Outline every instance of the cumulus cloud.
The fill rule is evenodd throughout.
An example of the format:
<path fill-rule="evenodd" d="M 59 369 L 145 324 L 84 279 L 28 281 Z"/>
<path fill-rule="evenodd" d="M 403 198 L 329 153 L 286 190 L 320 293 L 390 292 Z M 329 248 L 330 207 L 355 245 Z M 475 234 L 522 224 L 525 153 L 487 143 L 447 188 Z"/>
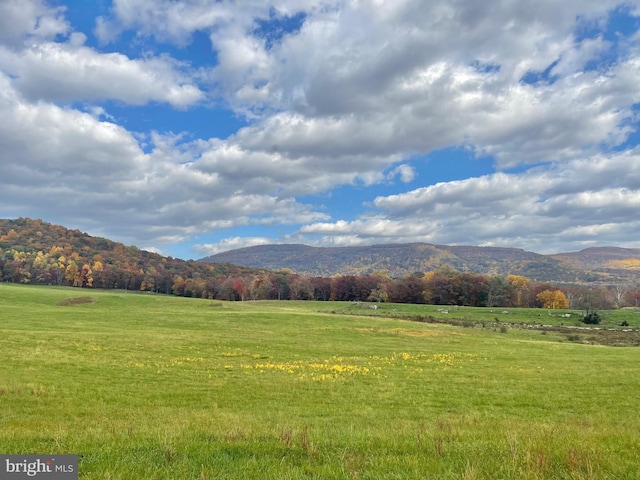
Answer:
<path fill-rule="evenodd" d="M 231 237 L 214 244 L 198 244 L 193 247 L 198 254 L 204 257 L 231 250 L 253 246 L 262 245 L 266 245 L 272 243 L 272 239 L 265 237 Z"/>
<path fill-rule="evenodd" d="M 76 100 L 89 100 L 116 99 L 134 105 L 141 105 L 152 101 L 166 102 L 177 108 L 183 108 L 196 103 L 204 97 L 204 93 L 185 76 L 180 73 L 180 64 L 166 57 L 161 57 L 133 60 L 119 53 L 102 54 L 88 47 L 48 42 L 24 50 L 14 51 L 0 48 L 0 68 L 16 78 L 12 84 L 29 100 L 42 100 L 54 102 L 70 102 Z"/>
<path fill-rule="evenodd" d="M 0 4 L 0 42 L 13 45 L 20 45 L 30 41 L 50 40 L 61 34 L 66 34 L 70 28 L 64 17 L 64 7 L 52 7 L 43 0 L 3 0 Z"/>
<path fill-rule="evenodd" d="M 549 253 L 560 251 L 566 243 L 576 243 L 585 247 L 597 243 L 605 233 L 609 243 L 624 246 L 633 246 L 640 231 L 636 213 L 640 207 L 640 189 L 636 169 L 640 167 L 640 151 L 636 149 L 607 156 L 601 155 L 556 165 L 550 169 L 534 168 L 518 174 L 498 173 L 459 181 L 437 184 L 396 195 L 376 197 L 374 203 L 379 215 L 366 217 L 353 221 L 321 222 L 302 227 L 299 233 L 327 241 L 339 237 L 346 245 L 359 244 L 423 241 L 442 244 L 515 245 L 535 251 Z"/>
<path fill-rule="evenodd" d="M 157 37 L 185 43 L 194 31 L 207 31 L 219 61 L 210 72 L 218 93 L 239 113 L 265 120 L 247 133 L 253 138 L 251 148 L 276 148 L 293 156 L 315 152 L 329 153 L 335 158 L 361 153 L 386 156 L 385 167 L 412 153 L 425 153 L 452 145 L 470 144 L 482 155 L 494 156 L 501 169 L 521 164 L 573 159 L 602 145 L 620 145 L 629 133 L 628 123 L 638 92 L 633 80 L 638 74 L 638 58 L 628 57 L 608 68 L 583 71 L 588 62 L 598 62 L 611 46 L 600 38 L 575 38 L 575 31 L 583 24 L 603 19 L 620 2 L 538 2 L 535 7 L 496 0 L 478 5 L 468 2 L 315 2 L 281 1 L 270 5 L 252 1 L 237 7 L 223 3 L 135 1 L 114 3 L 112 21 Z M 286 33 L 270 44 L 256 25 L 301 12 L 306 15 L 299 29 Z M 527 73 L 538 74 L 550 67 L 554 82 L 523 83 Z"/>
<path fill-rule="evenodd" d="M 304 108 L 307 113 L 329 115 L 384 108 L 385 92 L 413 79 L 445 60 L 455 65 L 494 66 L 499 87 L 520 80 L 528 71 L 541 72 L 556 61 L 556 71 L 574 72 L 602 49 L 592 46 L 601 42 L 586 39 L 576 47 L 573 37 L 577 18 L 582 24 L 602 17 L 620 3 L 615 1 L 593 2 L 573 0 L 560 5 L 550 0 L 537 3 L 535 7 L 497 0 L 478 5 L 443 0 L 435 2 L 357 2 L 315 1 L 244 2 L 240 5 L 221 3 L 152 1 L 148 0 L 117 1 L 113 4 L 111 23 L 121 28 L 135 28 L 138 33 L 182 44 L 188 43 L 194 31 L 203 31 L 209 34 L 219 62 L 215 67 L 215 79 L 226 86 L 225 94 L 238 97 L 237 107 L 254 108 L 261 106 Z M 277 42 L 270 42 L 257 26 L 300 13 L 306 15 L 299 29 L 282 35 Z"/>
<path fill-rule="evenodd" d="M 50 218 L 75 218 L 84 225 L 104 229 L 101 233 L 147 244 L 176 242 L 202 232 L 244 225 L 300 224 L 299 237 L 332 244 L 408 241 L 518 245 L 548 251 L 566 241 L 595 241 L 594 230 L 621 244 L 632 240 L 638 229 L 631 212 L 638 207 L 638 153 L 625 144 L 637 128 L 640 67 L 637 32 L 615 41 L 604 34 L 611 11 L 638 12 L 618 0 L 518 2 L 491 0 L 485 2 L 292 0 L 232 2 L 149 0 L 114 0 L 108 14 L 96 19 L 94 33 L 105 45 L 129 30 L 161 51 L 166 43 L 187 52 L 196 33 L 204 34 L 210 43 L 212 63 L 194 67 L 165 53 L 147 53 L 137 58 L 117 51 L 104 52 L 87 44 L 87 32 L 74 31 L 61 7 L 53 7 L 43 0 L 0 3 L 0 142 L 7 160 L 0 165 L 0 213 L 52 211 Z M 416 181 L 420 157 L 447 147 L 461 147 L 494 160 L 495 174 L 432 185 L 391 196 L 371 196 L 370 212 L 351 222 L 297 198 L 325 193 L 341 185 L 372 187 L 380 183 Z M 222 105 L 245 120 L 244 127 L 223 138 L 196 138 L 187 131 L 129 131 L 105 112 L 104 100 L 116 100 L 131 108 L 154 102 L 182 110 L 204 104 Z M 82 112 L 73 105 L 85 101 Z M 238 245 L 232 238 L 222 246 Z"/>
<path fill-rule="evenodd" d="M 65 6 L 51 7 L 43 0 L 7 0 L 0 3 L 0 70 L 12 79 L 12 86 L 29 100 L 64 103 L 113 99 L 140 106 L 149 102 L 165 102 L 177 108 L 186 108 L 204 99 L 204 93 L 193 79 L 188 65 L 178 62 L 167 55 L 154 56 L 148 55 L 137 60 L 120 53 L 103 53 L 84 45 L 88 37 L 82 32 L 74 31 L 65 17 Z"/>
<path fill-rule="evenodd" d="M 393 169 L 387 174 L 387 178 L 391 180 L 398 176 L 403 183 L 408 183 L 414 180 L 416 176 L 416 171 L 411 165 L 407 164 L 401 164 Z"/>
<path fill-rule="evenodd" d="M 160 136 L 148 139 L 154 147 L 149 154 L 142 150 L 137 138 L 125 129 L 111 122 L 100 120 L 91 114 L 42 102 L 31 103 L 14 90 L 8 77 L 0 75 L 0 133 L 5 161 L 0 163 L 0 177 L 2 181 L 0 215 L 12 217 L 15 212 L 36 217 L 46 216 L 48 220 L 82 225 L 93 233 L 105 235 L 132 242 L 173 242 L 186 239 L 190 235 L 215 228 L 268 222 L 310 222 L 327 218 L 325 214 L 315 212 L 311 206 L 300 204 L 290 197 L 280 198 L 272 193 L 257 193 L 245 187 L 243 178 L 226 176 L 221 172 L 206 172 L 196 163 L 183 163 L 183 152 L 168 139 Z"/>
<path fill-rule="evenodd" d="M 181 65 L 168 57 L 155 57 L 133 60 L 119 53 L 100 53 L 81 44 L 76 34 L 69 43 L 44 42 L 22 49 L 13 49 L 0 46 L 0 69 L 13 77 L 12 85 L 27 99 L 55 102 L 72 102 L 78 100 L 90 101 L 108 99 L 116 99 L 134 105 L 141 105 L 152 101 L 168 103 L 177 108 L 184 108 L 204 99 L 204 93 L 186 75 L 181 73 Z"/>

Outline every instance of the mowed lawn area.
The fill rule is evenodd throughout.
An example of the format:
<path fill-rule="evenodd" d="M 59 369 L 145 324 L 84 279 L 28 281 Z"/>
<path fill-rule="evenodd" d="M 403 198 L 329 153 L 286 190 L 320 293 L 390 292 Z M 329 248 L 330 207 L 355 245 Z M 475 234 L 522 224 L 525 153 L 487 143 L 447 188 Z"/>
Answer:
<path fill-rule="evenodd" d="M 640 479 L 640 348 L 575 344 L 558 335 L 523 329 L 473 328 L 340 313 L 343 305 L 314 302 L 223 302 L 117 291 L 25 286 L 2 283 L 0 287 L 0 454 L 78 454 L 80 479 L 306 479 Z M 431 312 L 435 307 L 415 306 L 412 311 Z"/>

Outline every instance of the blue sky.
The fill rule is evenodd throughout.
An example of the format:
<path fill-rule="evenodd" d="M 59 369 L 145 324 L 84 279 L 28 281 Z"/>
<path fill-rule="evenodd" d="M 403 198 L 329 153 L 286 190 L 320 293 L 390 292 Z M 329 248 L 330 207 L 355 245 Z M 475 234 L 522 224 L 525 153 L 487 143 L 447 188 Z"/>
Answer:
<path fill-rule="evenodd" d="M 640 5 L 639 1 L 543 0 L 535 3 L 500 0 L 477 1 L 348 0 L 214 1 L 192 0 L 4 0 L 0 10 L 0 218 L 32 217 L 184 259 L 262 243 L 300 243 L 331 246 L 410 242 L 516 247 L 544 254 L 607 245 L 640 248 L 640 134 Z"/>

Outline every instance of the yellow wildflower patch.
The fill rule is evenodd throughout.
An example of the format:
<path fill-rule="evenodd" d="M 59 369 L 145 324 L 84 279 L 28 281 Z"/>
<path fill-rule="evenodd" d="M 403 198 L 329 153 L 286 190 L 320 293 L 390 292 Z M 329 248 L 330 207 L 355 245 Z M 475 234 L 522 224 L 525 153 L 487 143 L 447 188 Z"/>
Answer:
<path fill-rule="evenodd" d="M 299 379 L 310 379 L 318 381 L 344 379 L 357 376 L 379 375 L 385 366 L 402 365 L 407 366 L 412 365 L 417 368 L 423 365 L 431 364 L 435 366 L 446 367 L 460 366 L 462 362 L 476 356 L 471 354 L 440 353 L 434 354 L 400 352 L 387 356 L 371 356 L 364 359 L 353 358 L 346 362 L 344 358 L 337 356 L 321 361 L 263 362 L 252 364 L 243 364 L 239 367 L 247 372 L 254 371 L 261 373 L 272 372 L 279 372 L 290 375 L 295 375 Z"/>
<path fill-rule="evenodd" d="M 441 333 L 432 331 L 422 330 L 416 330 L 401 328 L 386 329 L 376 328 L 357 328 L 358 331 L 373 333 L 379 333 L 392 335 L 397 336 L 424 337 L 428 337 L 441 336 Z"/>
<path fill-rule="evenodd" d="M 471 354 L 449 353 L 427 353 L 397 352 L 384 356 L 351 357 L 335 356 L 322 360 L 301 360 L 277 362 L 265 355 L 239 351 L 223 354 L 224 361 L 189 356 L 171 357 L 167 359 L 147 357 L 133 360 L 127 364 L 131 367 L 137 369 L 151 368 L 158 374 L 168 373 L 176 369 L 187 370 L 193 373 L 201 372 L 211 379 L 213 369 L 231 371 L 235 370 L 247 374 L 263 374 L 278 373 L 284 375 L 289 375 L 298 380 L 331 381 L 344 380 L 357 377 L 382 375 L 385 369 L 401 367 L 408 369 L 409 373 L 422 374 L 436 368 L 462 368 L 462 364 L 477 356 Z M 242 357 L 254 360 L 247 364 L 236 357 Z"/>
<path fill-rule="evenodd" d="M 282 372 L 291 375 L 296 375 L 300 379 L 308 378 L 319 381 L 328 380 L 333 380 L 358 375 L 363 375 L 374 374 L 377 372 L 368 367 L 354 364 L 344 364 L 342 357 L 334 357 L 330 360 L 328 359 L 321 362 L 315 361 L 273 362 L 257 363 L 253 365 L 245 364 L 239 367 L 248 370 L 254 370 L 263 373 L 268 371 L 277 372 Z"/>

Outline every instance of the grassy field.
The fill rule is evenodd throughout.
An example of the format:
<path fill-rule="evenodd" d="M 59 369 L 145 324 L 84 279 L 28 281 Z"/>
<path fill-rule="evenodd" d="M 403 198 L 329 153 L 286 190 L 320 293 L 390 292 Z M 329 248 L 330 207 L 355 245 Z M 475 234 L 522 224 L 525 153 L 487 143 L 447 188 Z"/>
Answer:
<path fill-rule="evenodd" d="M 411 309 L 410 315 L 438 314 L 436 306 L 382 306 L 377 317 L 355 315 L 346 304 L 303 302 L 221 302 L 142 294 L 0 284 L 0 453 L 74 453 L 80 456 L 80 479 L 313 479 L 640 479 L 640 397 L 640 348 L 577 344 L 558 334 L 522 329 L 470 328 L 385 318 L 384 309 Z M 639 325 L 631 311 L 629 324 Z"/>
<path fill-rule="evenodd" d="M 553 326 L 582 327 L 586 326 L 582 321 L 585 312 L 576 309 L 558 310 L 550 310 L 531 308 L 469 307 L 403 304 L 377 304 L 374 311 L 371 303 L 345 303 L 327 302 L 317 308 L 322 311 L 344 314 L 353 314 L 402 318 L 410 318 L 415 316 L 432 317 L 438 320 L 467 320 L 478 323 L 484 322 L 510 324 L 546 325 Z M 629 328 L 640 328 L 640 308 L 623 308 L 625 309 L 600 311 L 602 322 L 597 327 L 605 329 L 623 329 L 622 325 L 625 321 Z"/>

